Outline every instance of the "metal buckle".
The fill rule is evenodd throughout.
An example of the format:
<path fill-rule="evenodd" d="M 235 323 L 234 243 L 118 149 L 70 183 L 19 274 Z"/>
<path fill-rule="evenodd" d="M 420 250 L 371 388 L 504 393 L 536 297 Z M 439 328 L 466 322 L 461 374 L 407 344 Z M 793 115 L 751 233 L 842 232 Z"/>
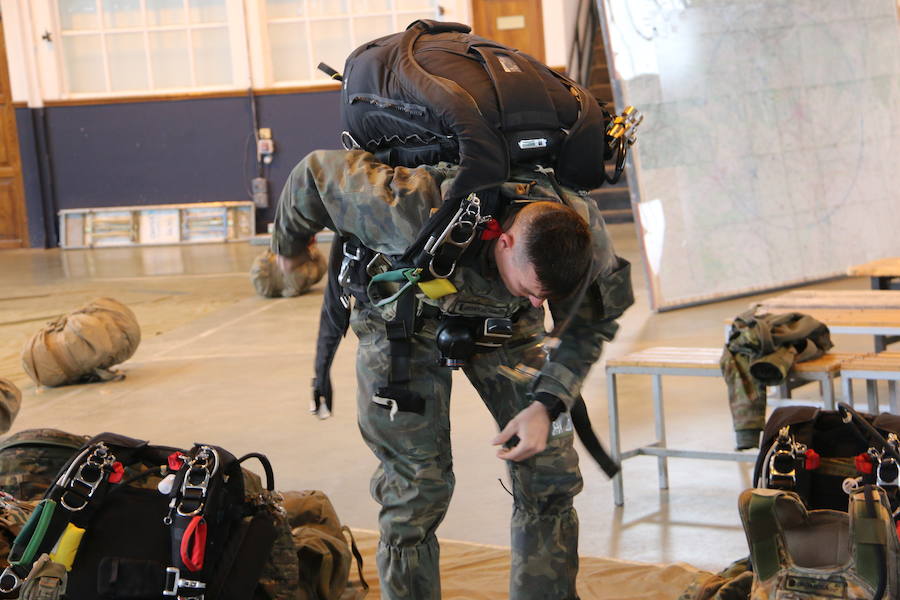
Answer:
<path fill-rule="evenodd" d="M 480 338 L 476 341 L 476 345 L 486 347 L 496 348 L 502 346 L 504 342 L 511 338 L 513 334 L 512 329 L 512 321 L 508 318 L 485 318 Z"/>
<path fill-rule="evenodd" d="M 180 570 L 175 567 L 166 567 L 166 579 L 165 586 L 162 592 L 163 596 L 175 597 L 179 600 L 203 600 L 205 594 L 200 590 L 205 590 L 206 584 L 200 581 L 184 579 L 180 576 Z M 198 590 L 199 594 L 183 595 L 178 593 L 180 588 L 185 588 L 189 590 Z"/>
<path fill-rule="evenodd" d="M 13 571 L 11 566 L 4 569 L 4 570 L 0 575 L 0 592 L 5 593 L 9 593 L 19 588 L 22 584 L 22 579 Z M 10 586 L 4 583 L 7 578 L 12 578 L 12 585 Z"/>
<path fill-rule="evenodd" d="M 442 232 L 437 238 L 432 236 L 426 244 L 424 249 L 426 253 L 432 256 L 429 262 L 429 271 L 435 278 L 447 278 L 451 276 L 461 255 L 469 246 L 475 238 L 480 224 L 486 221 L 491 217 L 482 217 L 481 212 L 480 200 L 473 192 L 465 199 L 456 213 Z M 445 243 L 458 248 L 457 254 L 445 272 L 439 272 L 435 264 L 439 250 Z"/>
<path fill-rule="evenodd" d="M 179 495 L 180 499 L 176 507 L 176 511 L 179 516 L 191 516 L 200 514 L 205 505 L 205 500 L 210 480 L 218 470 L 220 462 L 218 454 L 214 448 L 207 446 L 202 446 L 188 464 L 188 471 L 184 478 Z M 195 497 L 189 499 L 198 500 L 199 504 L 194 510 L 188 511 L 184 508 L 185 494 L 191 491 L 199 491 L 199 498 Z M 192 476 L 195 471 L 201 471 L 203 476 L 201 481 L 192 480 Z"/>
<path fill-rule="evenodd" d="M 101 442 L 95 446 L 92 452 L 77 468 L 76 474 L 67 480 L 65 485 L 66 489 L 61 495 L 60 503 L 63 507 L 71 512 L 77 512 L 84 509 L 103 481 L 106 467 L 114 462 L 115 458 L 109 451 L 105 444 Z M 80 505 L 74 506 L 66 499 L 70 494 L 76 492 L 76 485 L 87 490 L 82 493 L 74 494 L 82 501 Z"/>
<path fill-rule="evenodd" d="M 362 255 L 362 248 L 357 246 L 355 253 L 352 254 L 348 252 L 349 241 L 343 244 L 343 258 L 338 276 L 338 282 L 342 287 L 348 285 L 349 282 L 350 270 L 352 263 L 359 261 Z"/>

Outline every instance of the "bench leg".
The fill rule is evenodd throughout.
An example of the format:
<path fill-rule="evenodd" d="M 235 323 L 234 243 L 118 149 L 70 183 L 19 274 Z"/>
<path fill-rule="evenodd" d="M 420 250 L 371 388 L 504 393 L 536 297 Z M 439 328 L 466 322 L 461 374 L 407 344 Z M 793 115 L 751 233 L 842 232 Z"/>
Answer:
<path fill-rule="evenodd" d="M 897 388 L 897 381 L 893 380 L 889 380 L 888 385 L 889 409 L 890 413 L 895 415 L 900 414 L 900 407 L 898 407 Z"/>
<path fill-rule="evenodd" d="M 613 461 L 621 464 L 621 454 L 619 420 L 617 396 L 616 373 L 607 371 L 607 393 L 609 425 L 610 445 L 610 453 Z M 619 471 L 612 479 L 614 498 L 614 504 L 621 507 L 624 503 L 623 476 L 623 471 L 620 467 Z"/>
<path fill-rule="evenodd" d="M 652 380 L 654 412 L 657 446 L 662 448 L 666 448 L 665 418 L 662 391 L 662 375 L 653 375 Z M 667 457 L 661 456 L 658 459 L 659 484 L 660 489 L 668 489 L 668 478 Z"/>
<path fill-rule="evenodd" d="M 853 391 L 852 386 L 852 380 L 848 377 L 842 375 L 842 400 L 846 403 L 852 407 L 854 407 Z"/>
<path fill-rule="evenodd" d="M 835 410 L 834 387 L 833 378 L 829 375 L 827 375 L 825 380 L 820 381 L 820 390 L 823 400 L 823 405 L 825 410 Z"/>
<path fill-rule="evenodd" d="M 879 404 L 877 388 L 877 380 L 866 379 L 866 383 L 868 410 L 870 414 L 875 415 L 879 414 Z"/>

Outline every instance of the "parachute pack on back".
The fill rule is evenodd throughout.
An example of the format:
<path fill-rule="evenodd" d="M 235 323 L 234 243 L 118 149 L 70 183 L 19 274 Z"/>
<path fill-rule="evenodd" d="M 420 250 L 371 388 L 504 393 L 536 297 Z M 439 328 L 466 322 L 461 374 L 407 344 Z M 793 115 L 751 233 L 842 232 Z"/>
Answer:
<path fill-rule="evenodd" d="M 457 198 L 499 185 L 508 179 L 510 163 L 535 163 L 554 168 L 557 178 L 565 185 L 577 189 L 594 189 L 605 181 L 604 161 L 612 158 L 607 129 L 611 117 L 587 90 L 524 53 L 471 34 L 468 25 L 419 19 L 403 32 L 373 40 L 356 49 L 347 59 L 343 76 L 342 105 L 345 145 L 362 147 L 389 165 L 415 166 L 443 160 L 460 164 L 460 171 L 446 197 Z"/>

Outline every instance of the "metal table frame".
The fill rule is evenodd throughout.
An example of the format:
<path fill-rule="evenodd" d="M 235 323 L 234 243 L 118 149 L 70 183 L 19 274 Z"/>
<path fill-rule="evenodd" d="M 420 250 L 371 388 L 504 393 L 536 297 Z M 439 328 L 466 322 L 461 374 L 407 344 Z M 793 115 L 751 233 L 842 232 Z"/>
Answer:
<path fill-rule="evenodd" d="M 888 380 L 889 412 L 893 414 L 900 414 L 900 404 L 897 393 L 897 383 L 900 379 L 900 371 L 894 372 L 881 370 L 859 369 L 849 369 L 841 371 L 843 397 L 850 405 L 854 405 L 852 379 L 862 379 L 866 381 L 867 401 L 867 411 L 872 414 L 878 414 L 880 410 L 877 388 L 877 381 L 882 380 Z"/>
<path fill-rule="evenodd" d="M 626 459 L 641 455 L 656 456 L 658 461 L 659 489 L 668 489 L 668 457 L 745 462 L 756 462 L 756 455 L 737 452 L 719 452 L 669 448 L 666 444 L 666 432 L 662 384 L 662 376 L 667 375 L 711 377 L 721 378 L 721 374 L 717 369 L 649 366 L 627 366 L 607 365 L 606 370 L 610 444 L 612 460 L 620 463 Z M 621 448 L 616 375 L 621 374 L 639 374 L 652 376 L 653 403 L 656 441 L 646 445 L 623 452 Z M 800 382 L 805 383 L 815 381 L 819 381 L 825 407 L 834 410 L 834 388 L 833 379 L 840 372 L 818 372 L 794 373 L 793 377 Z M 622 506 L 624 502 L 623 474 L 621 470 L 612 478 L 615 506 Z"/>

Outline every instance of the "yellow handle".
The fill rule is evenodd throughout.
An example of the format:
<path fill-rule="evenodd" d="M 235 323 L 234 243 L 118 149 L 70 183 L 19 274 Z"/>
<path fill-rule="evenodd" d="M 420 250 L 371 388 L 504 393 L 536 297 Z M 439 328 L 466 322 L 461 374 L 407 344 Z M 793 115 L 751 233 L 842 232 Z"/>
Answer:
<path fill-rule="evenodd" d="M 69 523 L 50 555 L 51 560 L 64 566 L 66 571 L 70 571 L 74 562 L 80 543 L 86 530 Z"/>

